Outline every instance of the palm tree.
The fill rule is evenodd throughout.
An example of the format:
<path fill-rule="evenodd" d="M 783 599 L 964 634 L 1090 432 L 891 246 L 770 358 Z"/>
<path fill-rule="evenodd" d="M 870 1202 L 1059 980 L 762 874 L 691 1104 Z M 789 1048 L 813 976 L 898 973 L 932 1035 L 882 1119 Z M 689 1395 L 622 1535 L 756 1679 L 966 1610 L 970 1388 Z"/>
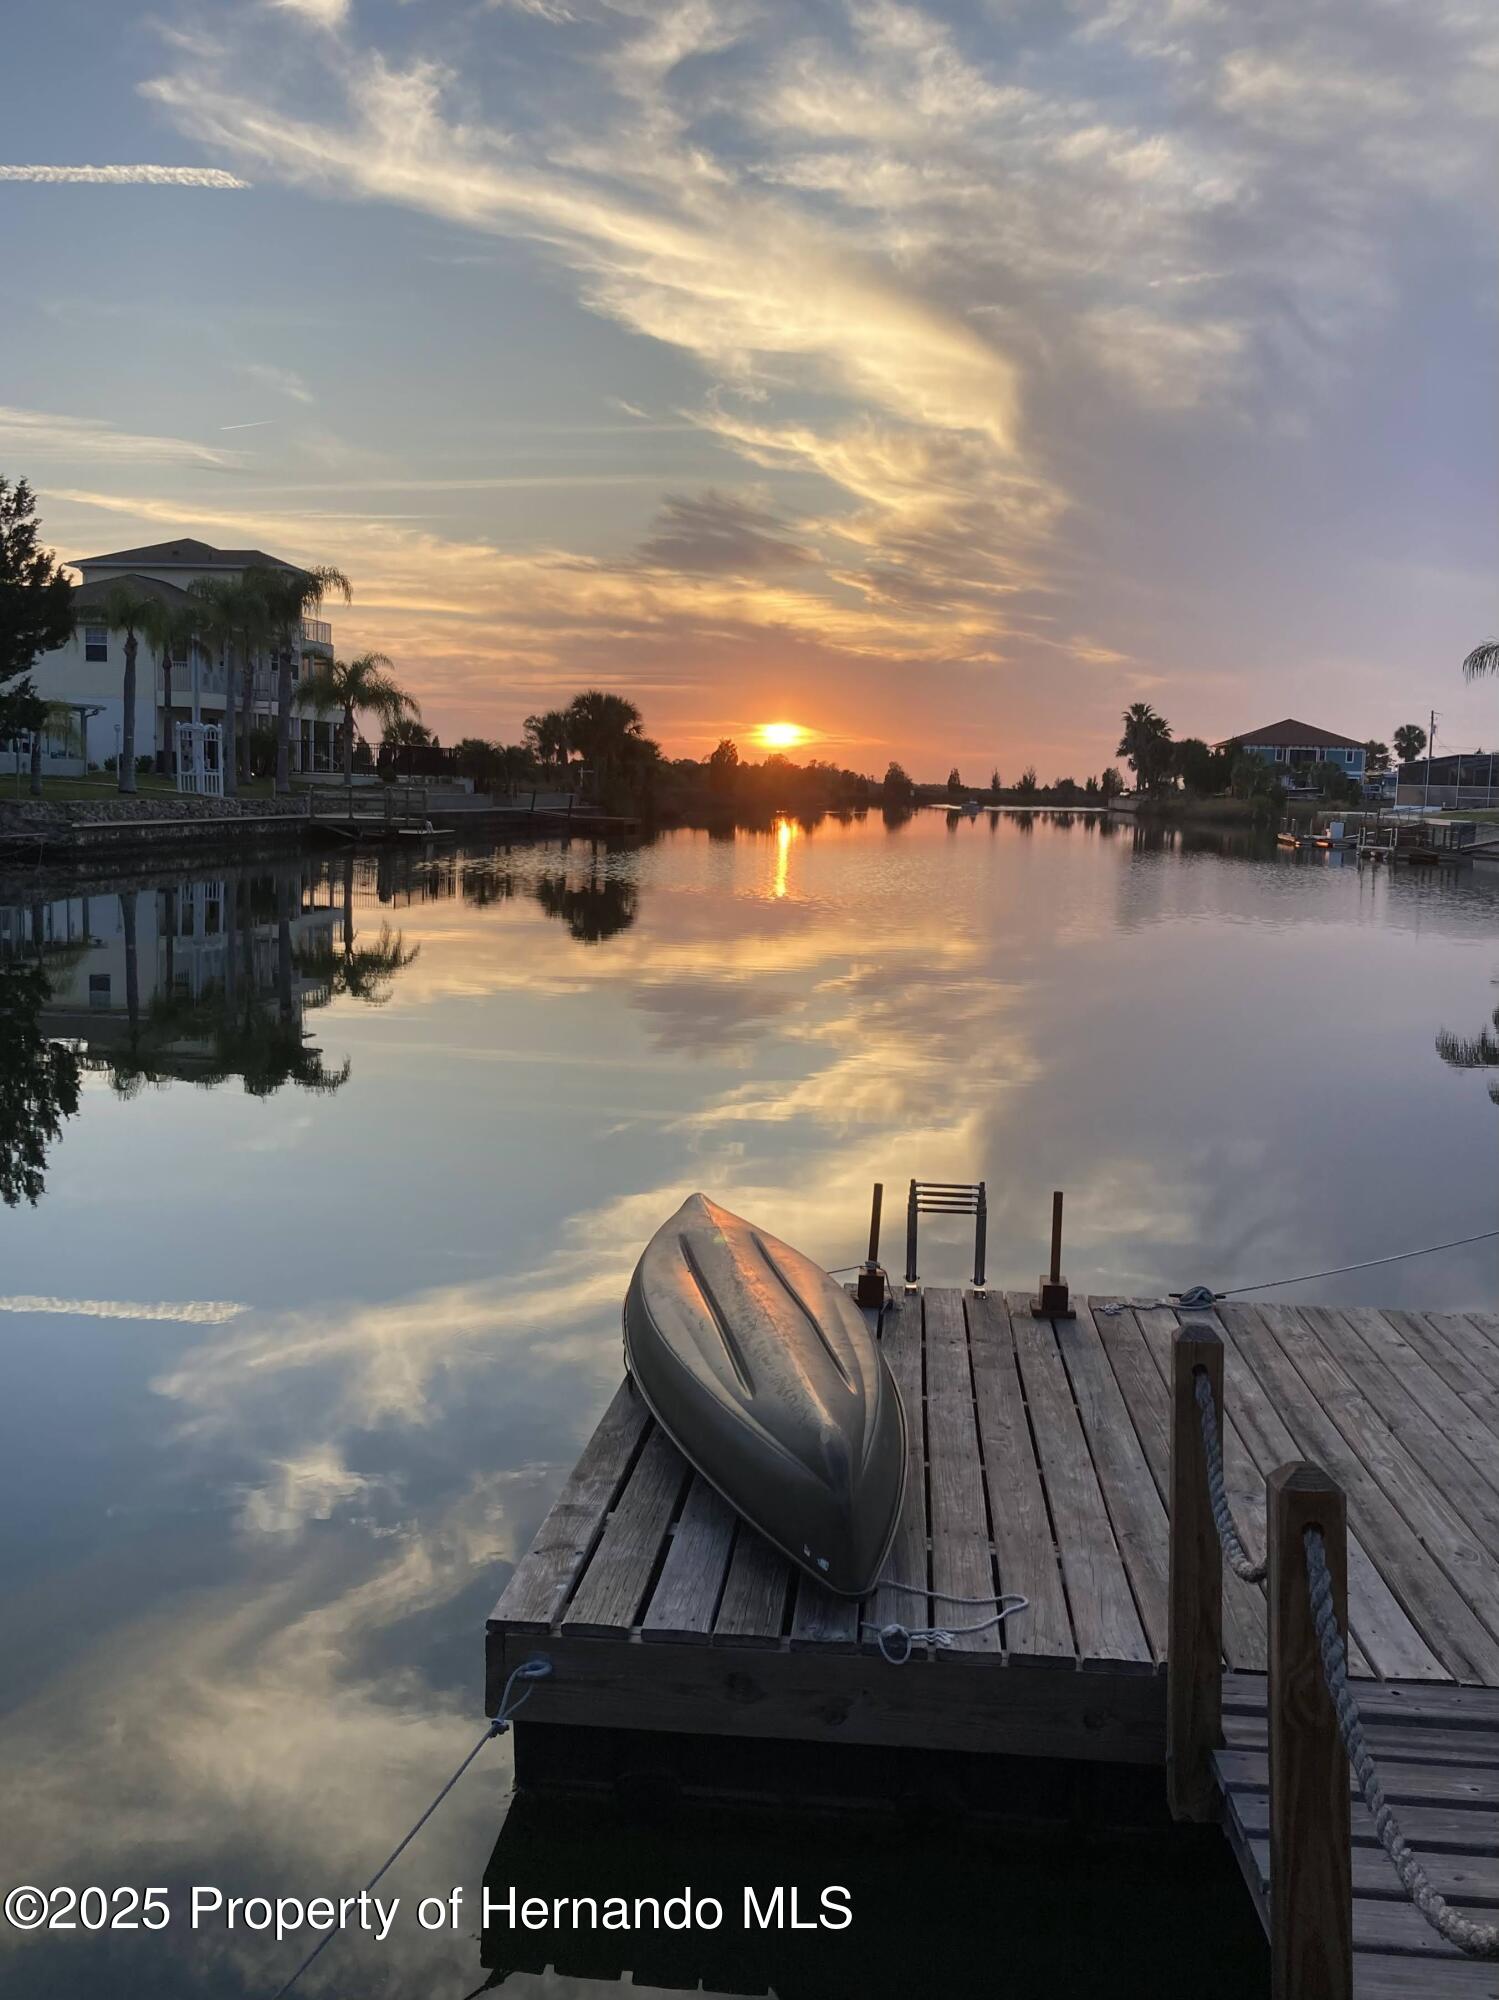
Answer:
<path fill-rule="evenodd" d="M 248 652 L 259 617 L 264 616 L 261 601 L 245 591 L 240 583 L 222 579 L 199 578 L 188 586 L 198 636 L 217 650 L 224 678 L 224 698 L 221 751 L 223 789 L 226 798 L 237 795 L 238 772 L 235 682 L 231 661 L 243 652 L 245 678 L 248 683 L 250 671 Z"/>
<path fill-rule="evenodd" d="M 70 754 L 78 740 L 78 713 L 75 707 L 64 701 L 32 696 L 25 708 L 25 724 L 30 730 L 30 795 L 39 798 L 43 795 L 42 770 L 43 743 L 46 737 L 59 738 L 67 744 Z"/>
<path fill-rule="evenodd" d="M 79 607 L 79 615 L 124 635 L 123 711 L 118 766 L 118 791 L 131 796 L 137 791 L 135 740 L 137 658 L 140 636 L 155 629 L 164 606 L 160 597 L 143 589 L 136 580 L 126 579 L 112 584 L 101 599 Z"/>
<path fill-rule="evenodd" d="M 168 735 L 170 725 L 172 651 L 183 635 L 183 615 L 181 609 L 160 598 L 152 598 L 141 621 L 141 634 L 155 651 L 162 670 L 164 693 L 163 739 Z M 168 745 L 164 740 L 157 743 L 155 755 L 155 768 L 160 775 L 170 770 Z M 154 698 L 152 708 L 155 714 Z"/>
<path fill-rule="evenodd" d="M 320 565 L 307 569 L 276 569 L 261 565 L 246 570 L 243 580 L 246 587 L 255 591 L 266 606 L 276 640 L 277 670 L 277 702 L 275 790 L 279 796 L 290 793 L 290 722 L 293 703 L 292 646 L 299 642 L 302 619 L 316 614 L 328 596 L 337 592 L 345 603 L 352 602 L 352 588 L 348 577 L 334 566 Z"/>
<path fill-rule="evenodd" d="M 434 738 L 431 730 L 417 720 L 407 716 L 386 723 L 382 731 L 382 746 L 394 749 L 434 747 Z"/>
<path fill-rule="evenodd" d="M 420 716 L 419 704 L 385 671 L 393 665 L 385 654 L 371 651 L 349 662 L 337 661 L 319 663 L 297 686 L 296 703 L 318 714 L 341 713 L 343 717 L 343 765 L 346 784 L 351 784 L 355 715 L 369 713 L 384 723 L 393 723 L 406 714 Z"/>
<path fill-rule="evenodd" d="M 591 688 L 574 697 L 565 713 L 568 741 L 594 769 L 596 789 L 601 789 L 605 780 L 612 776 L 626 755 L 626 743 L 642 738 L 642 716 L 635 704 L 620 696 Z"/>
<path fill-rule="evenodd" d="M 1137 702 L 1127 707 L 1122 716 L 1123 733 L 1115 755 L 1125 757 L 1136 774 L 1138 787 L 1147 791 L 1156 790 L 1169 773 L 1169 747 L 1172 741 L 1171 726 L 1149 703 Z"/>
<path fill-rule="evenodd" d="M 1410 763 L 1420 756 L 1427 743 L 1427 733 L 1414 723 L 1407 723 L 1394 730 L 1392 739 L 1397 757 L 1401 763 Z"/>
<path fill-rule="evenodd" d="M 527 717 L 524 724 L 524 733 L 538 762 L 544 765 L 565 766 L 571 746 L 568 712 L 556 709 Z"/>
<path fill-rule="evenodd" d="M 1465 677 L 1472 679 L 1499 672 L 1499 641 L 1490 640 L 1482 643 L 1473 649 L 1462 664 Z"/>

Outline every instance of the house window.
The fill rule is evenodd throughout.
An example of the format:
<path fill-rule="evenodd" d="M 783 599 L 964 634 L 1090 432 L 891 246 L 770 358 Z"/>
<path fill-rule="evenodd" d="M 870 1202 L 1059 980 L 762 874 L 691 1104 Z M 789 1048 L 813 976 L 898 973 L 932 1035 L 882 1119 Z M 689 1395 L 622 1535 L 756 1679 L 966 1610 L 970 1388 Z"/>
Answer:
<path fill-rule="evenodd" d="M 105 662 L 108 657 L 108 628 L 101 626 L 86 626 L 85 631 L 84 657 L 86 661 Z"/>
<path fill-rule="evenodd" d="M 91 1008 L 108 1008 L 111 1000 L 111 975 L 107 974 L 90 974 L 89 979 L 89 1001 Z"/>
<path fill-rule="evenodd" d="M 1286 752 L 1284 746 L 1277 746 L 1274 750 L 1274 761 L 1279 762 L 1284 762 L 1286 757 Z"/>

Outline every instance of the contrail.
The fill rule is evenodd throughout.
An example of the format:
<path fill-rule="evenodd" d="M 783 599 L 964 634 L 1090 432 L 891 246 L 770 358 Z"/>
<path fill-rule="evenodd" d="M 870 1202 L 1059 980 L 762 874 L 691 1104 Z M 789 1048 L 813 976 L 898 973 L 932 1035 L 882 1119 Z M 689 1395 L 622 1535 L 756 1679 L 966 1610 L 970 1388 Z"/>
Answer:
<path fill-rule="evenodd" d="M 160 1302 L 64 1298 L 44 1295 L 11 1295 L 0 1299 L 0 1312 L 55 1314 L 120 1319 L 170 1321 L 205 1324 L 219 1324 L 238 1316 L 248 1309 L 244 1304 L 225 1301 L 164 1301 Z"/>
<path fill-rule="evenodd" d="M 218 428 L 222 431 L 232 431 L 273 425 L 281 420 L 268 419 L 222 425 Z"/>
<path fill-rule="evenodd" d="M 131 164 L 101 166 L 78 165 L 0 164 L 0 181 L 46 184 L 163 185 L 226 189 L 247 189 L 251 184 L 221 169 Z"/>

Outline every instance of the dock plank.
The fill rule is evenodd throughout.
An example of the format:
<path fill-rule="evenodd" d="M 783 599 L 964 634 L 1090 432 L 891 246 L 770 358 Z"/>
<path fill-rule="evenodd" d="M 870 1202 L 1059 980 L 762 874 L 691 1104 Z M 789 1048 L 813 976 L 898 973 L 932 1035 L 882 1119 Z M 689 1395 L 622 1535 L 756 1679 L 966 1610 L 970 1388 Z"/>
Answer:
<path fill-rule="evenodd" d="M 1306 1386 L 1299 1398 L 1292 1388 L 1294 1429 L 1317 1439 L 1309 1451 L 1346 1486 L 1353 1509 L 1355 1486 L 1363 1493 L 1362 1514 L 1367 1521 L 1371 1497 L 1378 1492 L 1399 1529 L 1398 1546 L 1390 1545 L 1386 1577 L 1403 1601 L 1441 1607 L 1446 1635 L 1465 1661 L 1465 1678 L 1487 1683 L 1499 1682 L 1499 1578 L 1481 1546 L 1353 1380 L 1293 1307 L 1261 1306 L 1253 1310 L 1275 1339 L 1286 1363 Z"/>
<path fill-rule="evenodd" d="M 928 1596 L 928 1553 L 926 1499 L 926 1428 L 923 1370 L 922 1313 L 918 1299 L 892 1303 L 883 1316 L 880 1329 L 881 1345 L 902 1400 L 908 1433 L 908 1471 L 901 1516 L 885 1567 L 885 1577 L 908 1589 L 881 1586 L 863 1606 L 863 1621 L 874 1630 L 863 1634 L 864 1645 L 874 1648 L 874 1633 L 894 1624 L 910 1629 L 926 1629 L 933 1623 Z M 924 1658 L 930 1649 L 921 1645 L 914 1654 Z"/>
<path fill-rule="evenodd" d="M 1405 1587 L 1411 1565 L 1420 1555 L 1420 1543 L 1325 1414 L 1316 1408 L 1305 1383 L 1252 1307 L 1224 1304 L 1216 1317 L 1227 1338 L 1227 1367 L 1235 1408 L 1252 1412 L 1258 1433 L 1269 1441 L 1264 1473 L 1293 1458 L 1312 1457 L 1344 1485 L 1349 1495 L 1349 1622 L 1379 1676 L 1392 1679 L 1451 1677 L 1477 1680 L 1468 1650 L 1450 1636 L 1448 1622 L 1483 1646 L 1482 1628 L 1441 1574 L 1419 1579 L 1414 1595 Z"/>
<path fill-rule="evenodd" d="M 1015 1661 L 1075 1661 L 1076 1647 L 1040 1469 L 1031 1441 L 1008 1307 L 998 1294 L 969 1295 L 965 1302 L 978 1415 L 1001 1591 L 1025 1595 L 1028 1609 L 1001 1627 L 1008 1655 Z"/>
<path fill-rule="evenodd" d="M 1166 1658 L 1168 1626 L 1167 1601 L 1168 1533 L 1166 1508 L 1155 1485 L 1125 1401 L 1088 1306 L 1078 1300 L 1074 1318 L 1053 1320 L 1053 1333 L 1065 1366 L 1118 1547 L 1129 1575 L 1142 1624 L 1159 1662 Z"/>
<path fill-rule="evenodd" d="M 621 1383 L 530 1546 L 513 1573 L 491 1617 L 516 1632 L 542 1633 L 551 1629 L 588 1557 L 626 1478 L 652 1419 L 628 1379 Z"/>
<path fill-rule="evenodd" d="M 1218 1313 L 1194 1310 L 1191 1317 L 1210 1323 L 1225 1339 L 1225 1461 L 1232 1455 L 1233 1489 L 1241 1509 L 1238 1518 L 1248 1548 L 1262 1560 L 1265 1543 L 1264 1482 L 1277 1466 L 1301 1455 L 1280 1414 L 1240 1355 Z M 1349 1671 L 1362 1676 L 1450 1678 L 1387 1586 L 1353 1531 L 1349 1535 L 1350 1600 L 1360 1611 L 1349 1637 Z M 1136 1315 L 1165 1379 L 1169 1379 L 1171 1346 L 1180 1320 L 1172 1309 L 1137 1309 Z"/>
<path fill-rule="evenodd" d="M 1398 1427 L 1400 1439 L 1491 1555 L 1499 1554 L 1499 1454 L 1493 1434 L 1462 1398 L 1451 1391 L 1378 1312 L 1369 1309 L 1304 1308 L 1303 1316 L 1318 1327 L 1328 1348 L 1391 1427 Z"/>
<path fill-rule="evenodd" d="M 627 1483 L 561 1621 L 564 1634 L 595 1637 L 626 1636 L 632 1630 L 664 1553 L 667 1534 L 692 1472 L 665 1432 L 653 1425 Z"/>
<path fill-rule="evenodd" d="M 1020 1371 L 1052 1513 L 1065 1583 L 1082 1664 L 1149 1671 L 1155 1662 L 1150 1642 L 1143 1630 L 1076 1409 L 1051 1321 L 1032 1318 L 1026 1293 L 1007 1295 Z"/>
<path fill-rule="evenodd" d="M 739 1522 L 728 1574 L 713 1629 L 711 1644 L 759 1647 L 780 1647 L 787 1602 L 792 1582 L 791 1564 L 746 1522 Z"/>
<path fill-rule="evenodd" d="M 828 1647 L 851 1651 L 858 1645 L 860 1634 L 860 1601 L 836 1594 L 804 1572 L 798 1570 L 790 1640 L 793 1648 Z"/>
<path fill-rule="evenodd" d="M 726 1579 L 733 1546 L 737 1513 L 700 1475 L 694 1477 L 671 1539 L 663 1566 L 642 1622 L 642 1638 L 652 1641 L 707 1644 Z"/>
<path fill-rule="evenodd" d="M 931 1587 L 935 1625 L 953 1628 L 953 1652 L 998 1653 L 1003 1649 L 998 1625 L 971 1632 L 959 1628 L 981 1622 L 987 1615 L 985 1604 L 996 1590 L 962 1295 L 952 1289 L 928 1289 L 923 1298 L 928 1427 L 933 1438 L 941 1438 L 941 1449 L 931 1452 L 927 1471 L 931 1538 Z"/>
<path fill-rule="evenodd" d="M 1493 1387 L 1492 1370 L 1476 1364 L 1467 1350 L 1474 1341 L 1481 1349 L 1485 1344 L 1473 1326 L 1453 1315 L 1441 1321 L 1430 1314 L 1391 1308 L 1384 1315 L 1445 1383 L 1461 1396 L 1480 1394 Z"/>
<path fill-rule="evenodd" d="M 1163 1369 L 1133 1310 L 1101 1311 L 1102 1306 L 1123 1306 L 1119 1300 L 1090 1299 L 1088 1303 L 1165 1510 L 1170 1500 L 1170 1455 L 1169 1374 Z M 1245 1582 L 1225 1565 L 1223 1577 L 1224 1652 L 1232 1669 L 1263 1670 L 1266 1658 L 1267 1619 L 1263 1587 Z M 1258 1560 L 1264 1556 L 1264 1485 L 1232 1419 L 1225 1413 L 1223 1440 L 1226 1490 L 1249 1553 Z M 1169 1370 L 1169 1346 L 1163 1350 Z"/>

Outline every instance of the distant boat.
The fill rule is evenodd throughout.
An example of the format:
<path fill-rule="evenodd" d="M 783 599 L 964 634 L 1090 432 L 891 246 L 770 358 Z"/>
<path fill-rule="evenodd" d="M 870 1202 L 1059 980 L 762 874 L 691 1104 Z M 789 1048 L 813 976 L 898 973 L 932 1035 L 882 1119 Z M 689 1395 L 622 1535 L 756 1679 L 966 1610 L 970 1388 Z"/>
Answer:
<path fill-rule="evenodd" d="M 626 1367 L 653 1416 L 697 1471 L 792 1562 L 837 1593 L 861 1597 L 873 1587 L 883 1566 L 902 1507 L 907 1459 L 907 1421 L 895 1383 L 862 1314 L 847 1292 L 810 1258 L 696 1193 L 651 1238 L 632 1277 L 623 1313 Z"/>
<path fill-rule="evenodd" d="M 1107 802 L 1107 807 L 1110 812 L 1125 814 L 1137 813 L 1141 803 L 1141 795 L 1137 793 L 1122 793 L 1111 796 Z"/>

